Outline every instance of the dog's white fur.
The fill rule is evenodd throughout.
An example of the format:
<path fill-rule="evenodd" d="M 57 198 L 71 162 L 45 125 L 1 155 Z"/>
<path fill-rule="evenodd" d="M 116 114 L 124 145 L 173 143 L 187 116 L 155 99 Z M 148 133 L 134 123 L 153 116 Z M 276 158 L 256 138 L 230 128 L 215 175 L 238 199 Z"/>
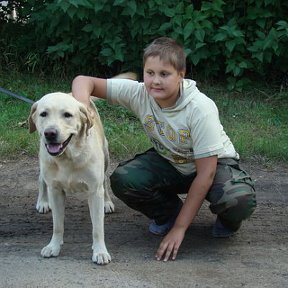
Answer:
<path fill-rule="evenodd" d="M 108 194 L 106 172 L 109 162 L 108 147 L 99 115 L 95 105 L 91 104 L 94 112 L 89 112 L 84 105 L 68 94 L 58 92 L 46 95 L 33 104 L 29 118 L 29 129 L 31 133 L 37 130 L 40 136 L 40 142 L 39 161 L 40 165 L 39 188 L 39 193 L 36 208 L 41 213 L 47 213 L 51 207 L 53 219 L 53 235 L 49 244 L 42 249 L 41 254 L 44 257 L 58 256 L 63 243 L 64 225 L 65 196 L 70 194 L 83 195 L 87 198 L 92 222 L 93 251 L 92 260 L 98 264 L 108 264 L 111 260 L 104 241 L 104 212 L 109 213 L 114 212 L 114 206 Z M 66 142 L 69 142 L 65 148 Z"/>

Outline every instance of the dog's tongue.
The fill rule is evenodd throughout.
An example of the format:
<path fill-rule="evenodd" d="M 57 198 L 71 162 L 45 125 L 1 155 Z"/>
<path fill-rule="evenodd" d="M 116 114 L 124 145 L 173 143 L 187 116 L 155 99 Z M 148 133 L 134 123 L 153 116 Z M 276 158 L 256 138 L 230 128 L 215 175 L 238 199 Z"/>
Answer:
<path fill-rule="evenodd" d="M 62 147 L 62 144 L 49 144 L 48 143 L 47 148 L 50 153 L 59 153 Z"/>

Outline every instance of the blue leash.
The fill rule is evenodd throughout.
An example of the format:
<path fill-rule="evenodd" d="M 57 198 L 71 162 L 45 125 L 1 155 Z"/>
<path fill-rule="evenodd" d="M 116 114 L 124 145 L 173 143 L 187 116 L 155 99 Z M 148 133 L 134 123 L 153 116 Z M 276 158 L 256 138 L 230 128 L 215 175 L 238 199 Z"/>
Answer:
<path fill-rule="evenodd" d="M 18 95 L 12 92 L 1 87 L 0 88 L 0 92 L 1 92 L 8 95 L 21 100 L 30 104 L 32 104 L 35 102 L 30 99 L 26 97 Z"/>

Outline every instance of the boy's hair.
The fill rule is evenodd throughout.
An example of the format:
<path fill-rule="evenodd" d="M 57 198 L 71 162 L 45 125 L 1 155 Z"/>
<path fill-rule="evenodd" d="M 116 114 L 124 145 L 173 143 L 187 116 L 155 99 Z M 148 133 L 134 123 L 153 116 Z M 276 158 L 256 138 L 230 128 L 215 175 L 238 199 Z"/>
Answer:
<path fill-rule="evenodd" d="M 148 47 L 144 49 L 143 60 L 143 64 L 144 66 L 148 57 L 159 57 L 161 61 L 163 61 L 170 64 L 179 72 L 185 71 L 186 69 L 186 55 L 185 55 L 183 47 L 179 44 L 173 39 L 166 37 L 162 37 L 155 39 Z"/>

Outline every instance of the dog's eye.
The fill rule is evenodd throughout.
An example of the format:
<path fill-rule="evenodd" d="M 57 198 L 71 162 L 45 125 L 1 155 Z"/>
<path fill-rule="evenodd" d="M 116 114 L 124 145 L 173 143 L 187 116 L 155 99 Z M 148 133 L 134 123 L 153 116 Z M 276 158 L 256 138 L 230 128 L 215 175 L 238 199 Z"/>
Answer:
<path fill-rule="evenodd" d="M 45 112 L 41 112 L 40 115 L 42 117 L 46 117 L 47 116 L 47 112 L 43 111 Z"/>
<path fill-rule="evenodd" d="M 65 112 L 64 115 L 65 118 L 71 118 L 72 116 L 72 114 L 68 112 Z"/>

